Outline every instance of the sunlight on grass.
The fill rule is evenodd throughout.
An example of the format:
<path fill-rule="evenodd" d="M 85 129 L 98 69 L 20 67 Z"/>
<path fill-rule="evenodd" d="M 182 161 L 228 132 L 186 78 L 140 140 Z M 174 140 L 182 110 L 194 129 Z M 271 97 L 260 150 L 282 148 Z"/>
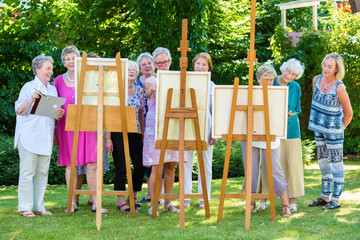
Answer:
<path fill-rule="evenodd" d="M 354 189 L 356 190 L 348 191 L 344 191 L 341 196 L 341 200 L 350 200 L 350 201 L 355 199 L 359 200 L 360 198 L 360 189 Z"/>
<path fill-rule="evenodd" d="M 12 196 L 10 195 L 8 196 L 6 196 L 0 197 L 0 200 L 4 200 L 15 199 L 17 200 L 17 196 L 15 195 Z"/>

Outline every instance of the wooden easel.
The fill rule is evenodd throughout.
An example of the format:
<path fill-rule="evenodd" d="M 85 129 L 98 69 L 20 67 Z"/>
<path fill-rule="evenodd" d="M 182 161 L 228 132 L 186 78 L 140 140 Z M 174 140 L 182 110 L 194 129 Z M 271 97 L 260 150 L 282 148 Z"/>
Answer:
<path fill-rule="evenodd" d="M 135 108 L 126 106 L 125 98 L 122 75 L 120 52 L 116 56 L 116 66 L 105 66 L 101 65 L 97 66 L 91 65 L 87 65 L 87 54 L 83 52 L 82 57 L 80 77 L 78 92 L 78 100 L 77 105 L 69 105 L 67 114 L 66 127 L 66 131 L 74 131 L 74 135 L 72 157 L 67 209 L 67 214 L 71 214 L 72 196 L 76 194 L 96 195 L 97 204 L 96 215 L 96 227 L 100 231 L 101 223 L 102 195 L 129 196 L 131 212 L 131 216 L 135 217 L 135 209 L 133 188 L 130 163 L 128 135 L 129 132 L 137 132 Z M 128 191 L 103 191 L 103 130 L 111 132 L 123 132 L 124 151 L 125 157 L 128 186 Z M 74 178 L 76 174 L 76 162 L 79 131 L 97 131 L 97 186 L 96 191 L 74 189 Z M 117 71 L 120 106 L 104 106 L 104 71 Z M 85 72 L 90 70 L 98 72 L 98 105 L 82 105 L 84 93 L 84 88 Z"/>
<path fill-rule="evenodd" d="M 256 0 L 252 0 L 251 17 L 250 48 L 248 52 L 248 58 L 244 60 L 249 62 L 249 74 L 248 97 L 248 105 L 236 105 L 239 82 L 238 78 L 235 79 L 234 84 L 233 94 L 228 134 L 222 135 L 222 140 L 227 141 L 226 153 L 225 158 L 222 184 L 218 215 L 218 221 L 222 221 L 224 202 L 225 198 L 246 198 L 245 225 L 246 230 L 250 229 L 250 216 L 251 198 L 270 198 L 271 218 L 275 222 L 275 207 L 274 194 L 271 153 L 271 141 L 275 141 L 275 136 L 270 134 L 269 112 L 268 99 L 267 83 L 265 79 L 263 81 L 263 93 L 264 105 L 260 106 L 253 106 L 253 65 L 256 60 L 256 52 L 254 48 L 255 42 L 255 22 Z M 245 194 L 230 193 L 226 194 L 226 186 L 228 174 L 231 146 L 233 141 L 247 141 L 246 151 Z M 252 141 L 266 141 L 269 184 L 269 194 L 252 194 L 251 191 L 252 165 Z M 233 134 L 236 111 L 247 111 L 247 135 L 237 135 Z M 265 135 L 253 135 L 254 111 L 264 111 L 265 121 Z"/>
<path fill-rule="evenodd" d="M 186 81 L 186 69 L 188 64 L 187 51 L 192 50 L 188 48 L 187 31 L 187 19 L 182 19 L 182 38 L 178 51 L 181 51 L 180 65 L 181 71 L 180 96 L 180 108 L 171 108 L 173 88 L 168 90 L 165 114 L 165 119 L 163 131 L 162 140 L 156 142 L 156 148 L 161 149 L 160 154 L 159 165 L 157 173 L 154 201 L 152 213 L 152 218 L 156 217 L 159 196 L 165 199 L 180 198 L 180 228 L 185 228 L 185 213 L 184 198 L 198 198 L 202 197 L 204 199 L 205 213 L 206 218 L 210 218 L 210 214 L 204 169 L 203 154 L 202 150 L 206 150 L 207 146 L 206 142 L 201 140 L 195 90 L 192 88 L 190 89 L 192 108 L 185 107 Z M 179 194 L 160 194 L 161 177 L 163 169 L 165 154 L 166 149 L 179 150 Z M 189 150 L 198 150 L 198 159 L 203 192 L 202 194 L 184 194 L 184 151 Z M 170 118 L 174 118 L 179 119 L 179 141 L 171 141 L 167 140 Z M 196 141 L 184 141 L 185 119 L 190 118 L 194 120 L 196 139 Z"/>

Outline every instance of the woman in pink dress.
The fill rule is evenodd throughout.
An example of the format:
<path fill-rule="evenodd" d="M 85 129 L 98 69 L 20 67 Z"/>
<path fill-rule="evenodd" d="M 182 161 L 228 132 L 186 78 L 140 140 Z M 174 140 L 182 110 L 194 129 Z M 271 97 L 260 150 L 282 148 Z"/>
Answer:
<path fill-rule="evenodd" d="M 67 114 L 67 108 L 69 104 L 75 104 L 75 58 L 80 56 L 79 50 L 74 46 L 69 46 L 63 49 L 61 57 L 62 62 L 68 71 L 65 73 L 55 78 L 53 83 L 57 90 L 59 98 L 60 97 L 66 98 L 66 102 L 62 107 L 65 112 L 64 117 L 57 122 L 57 128 L 56 132 L 59 145 L 58 158 L 58 164 L 61 166 L 66 166 L 65 175 L 67 186 L 69 189 L 70 174 L 72 154 L 72 149 L 74 133 L 73 131 L 65 131 L 65 126 Z M 97 148 L 96 132 L 79 132 L 78 149 L 77 153 L 76 166 L 85 165 L 87 176 L 87 182 L 90 190 L 96 190 Z M 95 195 L 91 195 L 92 211 L 96 213 L 96 199 Z M 71 212 L 77 212 L 77 206 L 75 202 L 75 195 L 73 195 Z M 102 213 L 108 213 L 107 209 L 102 209 Z M 77 178 L 75 178 L 74 186 L 77 186 Z"/>

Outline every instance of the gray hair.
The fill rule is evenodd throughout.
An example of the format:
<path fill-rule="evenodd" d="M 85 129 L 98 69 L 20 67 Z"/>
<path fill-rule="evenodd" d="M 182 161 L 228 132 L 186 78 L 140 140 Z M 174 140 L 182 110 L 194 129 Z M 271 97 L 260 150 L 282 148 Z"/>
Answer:
<path fill-rule="evenodd" d="M 137 61 L 136 61 L 139 67 L 140 67 L 140 62 L 141 62 L 143 58 L 149 58 L 152 62 L 154 67 L 155 67 L 154 64 L 154 59 L 150 53 L 148 52 L 144 52 L 146 53 L 141 53 L 137 59 Z"/>
<path fill-rule="evenodd" d="M 135 67 L 137 74 L 138 76 L 139 74 L 139 67 L 137 63 L 135 61 L 129 60 L 128 63 L 128 67 L 132 66 Z"/>
<path fill-rule="evenodd" d="M 61 60 L 64 65 L 64 59 L 65 55 L 66 55 L 73 52 L 77 54 L 78 58 L 80 56 L 80 52 L 77 47 L 73 46 L 69 46 L 65 47 L 62 51 L 61 56 Z"/>
<path fill-rule="evenodd" d="M 325 60 L 329 58 L 333 58 L 335 60 L 336 64 L 336 69 L 338 70 L 335 75 L 335 78 L 338 80 L 342 80 L 344 78 L 345 74 L 345 69 L 343 61 L 341 56 L 337 53 L 330 53 L 325 56 L 322 62 L 322 66 L 323 65 Z"/>
<path fill-rule="evenodd" d="M 289 69 L 295 72 L 297 75 L 295 79 L 300 79 L 302 76 L 304 72 L 305 66 L 300 61 L 295 58 L 292 58 L 285 62 L 284 62 L 280 68 L 280 70 L 283 74 L 286 69 Z"/>
<path fill-rule="evenodd" d="M 152 54 L 153 58 L 155 59 L 157 55 L 161 54 L 163 53 L 167 55 L 170 61 L 172 60 L 170 52 L 167 48 L 159 47 L 157 48 L 156 48 Z"/>
<path fill-rule="evenodd" d="M 256 73 L 257 79 L 261 79 L 259 78 L 264 74 L 266 76 L 270 75 L 274 75 L 276 78 L 277 74 L 277 73 L 273 66 L 270 64 L 265 64 L 261 66 L 257 69 Z"/>
<path fill-rule="evenodd" d="M 32 69 L 35 76 L 36 74 L 35 68 L 36 69 L 37 69 L 41 68 L 44 62 L 47 61 L 51 61 L 49 62 L 54 63 L 53 57 L 44 55 L 40 55 L 36 57 L 32 60 Z"/>

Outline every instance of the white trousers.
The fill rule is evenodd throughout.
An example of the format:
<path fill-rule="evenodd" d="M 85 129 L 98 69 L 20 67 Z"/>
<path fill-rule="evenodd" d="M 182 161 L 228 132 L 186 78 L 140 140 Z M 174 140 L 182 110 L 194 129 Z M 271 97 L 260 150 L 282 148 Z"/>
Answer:
<path fill-rule="evenodd" d="M 214 146 L 212 145 L 207 145 L 207 150 L 203 151 L 204 165 L 205 172 L 206 186 L 208 195 L 208 199 L 211 200 L 211 191 L 212 169 L 212 164 L 213 150 Z M 188 151 L 188 162 L 184 164 L 184 194 L 188 194 L 192 193 L 192 169 L 194 153 L 194 150 L 190 150 L 192 151 Z M 200 172 L 199 165 L 198 166 L 198 193 L 202 193 L 202 189 Z M 202 197 L 201 199 L 200 197 L 199 201 L 203 201 Z M 189 199 L 184 199 L 187 200 L 191 200 Z"/>
<path fill-rule="evenodd" d="M 50 161 L 50 155 L 41 155 L 35 154 L 27 150 L 22 146 L 20 140 L 18 144 L 18 149 L 20 160 L 19 182 L 18 185 L 18 211 L 45 211 L 44 197 L 47 185 L 48 179 L 48 173 Z"/>

